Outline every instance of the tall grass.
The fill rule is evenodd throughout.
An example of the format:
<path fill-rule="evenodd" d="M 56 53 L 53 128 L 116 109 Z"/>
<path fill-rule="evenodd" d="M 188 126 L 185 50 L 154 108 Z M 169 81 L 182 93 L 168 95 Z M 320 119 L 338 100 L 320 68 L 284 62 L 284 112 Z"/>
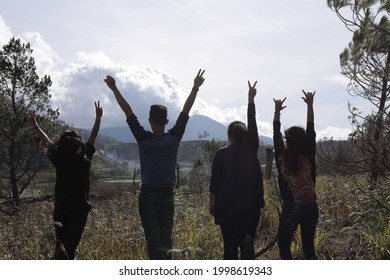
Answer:
<path fill-rule="evenodd" d="M 382 212 L 366 221 L 362 213 L 362 195 L 349 178 L 320 176 L 317 183 L 317 194 L 320 211 L 320 217 L 316 234 L 316 248 L 319 259 L 390 259 L 390 236 L 389 216 Z M 94 207 L 91 211 L 77 253 L 77 259 L 135 259 L 140 260 L 147 259 L 146 243 L 138 212 L 138 189 L 135 195 L 129 183 L 118 183 L 112 184 L 95 182 L 91 189 L 91 201 Z M 0 259 L 27 259 L 42 260 L 51 258 L 54 250 L 55 237 L 52 219 L 53 203 L 50 199 L 23 201 L 19 211 L 14 211 L 11 205 L 4 203 L 0 204 Z M 220 230 L 208 212 L 208 192 L 199 193 L 183 186 L 175 191 L 175 214 L 173 234 L 173 248 L 170 252 L 172 259 L 223 259 L 223 244 Z M 280 205 L 275 184 L 272 180 L 265 183 L 265 197 L 266 205 L 262 211 L 255 244 L 257 252 L 274 242 L 277 232 Z M 303 259 L 299 229 L 294 238 L 292 246 L 293 257 Z M 279 255 L 277 245 L 273 245 L 258 258 L 261 259 L 278 259 Z"/>

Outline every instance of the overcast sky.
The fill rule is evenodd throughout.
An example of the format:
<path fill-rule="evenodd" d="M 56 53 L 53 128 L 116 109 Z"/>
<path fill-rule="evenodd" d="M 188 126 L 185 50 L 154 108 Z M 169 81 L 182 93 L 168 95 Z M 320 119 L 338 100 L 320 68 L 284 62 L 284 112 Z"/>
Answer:
<path fill-rule="evenodd" d="M 234 120 L 246 121 L 247 91 L 247 80 L 258 81 L 256 103 L 258 126 L 260 135 L 271 136 L 274 107 L 273 98 L 288 98 L 281 118 L 283 127 L 298 124 L 304 125 L 306 120 L 306 109 L 301 90 L 316 91 L 315 102 L 315 121 L 318 138 L 331 137 L 338 139 L 347 137 L 350 130 L 347 106 L 348 100 L 369 114 L 369 109 L 360 99 L 349 96 L 346 91 L 348 81 L 340 74 L 339 55 L 348 44 L 352 35 L 337 17 L 327 6 L 325 0 L 292 0 L 271 1 L 249 0 L 115 0 L 106 1 L 94 0 L 63 1 L 41 0 L 0 0 L 0 43 L 2 47 L 12 37 L 18 37 L 31 43 L 39 75 L 47 74 L 52 77 L 52 102 L 54 107 L 60 107 L 61 119 L 78 127 L 88 128 L 92 125 L 94 117 L 93 101 L 100 100 L 104 109 L 102 127 L 126 125 L 125 118 L 102 79 L 108 74 L 114 76 L 122 93 L 132 106 L 135 113 L 142 118 L 146 117 L 150 103 L 163 103 L 169 106 L 169 119 L 175 119 L 182 107 L 191 88 L 198 69 L 205 69 L 205 83 L 201 88 L 191 114 L 203 114 L 226 125 Z"/>

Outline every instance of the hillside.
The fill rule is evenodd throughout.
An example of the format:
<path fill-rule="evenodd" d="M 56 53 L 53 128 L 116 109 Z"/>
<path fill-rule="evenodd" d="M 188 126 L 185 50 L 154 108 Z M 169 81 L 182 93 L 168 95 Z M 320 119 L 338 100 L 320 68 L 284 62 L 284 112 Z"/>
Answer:
<path fill-rule="evenodd" d="M 219 141 L 227 141 L 227 127 L 220 123 L 205 116 L 199 115 L 195 115 L 190 117 L 187 125 L 186 130 L 183 136 L 182 141 L 191 141 L 204 139 L 205 140 L 209 140 L 213 139 Z M 125 143 L 134 143 L 136 142 L 128 126 L 124 125 L 125 126 L 108 127 L 100 130 L 99 135 L 106 136 L 110 137 L 118 141 Z M 272 145 L 272 139 L 268 137 L 260 136 L 260 141 L 268 145 Z M 141 125 L 148 130 L 151 129 L 147 120 L 140 120 Z M 166 128 L 169 129 L 173 126 L 172 119 Z M 204 133 L 206 132 L 207 136 L 208 137 L 204 138 Z"/>
<path fill-rule="evenodd" d="M 121 143 L 116 145 L 112 145 L 104 150 L 107 156 L 120 162 L 126 162 L 131 168 L 135 166 L 139 165 L 139 161 L 138 146 L 136 143 Z M 178 154 L 178 162 L 184 164 L 192 164 L 198 160 L 202 156 L 203 148 L 207 140 L 197 140 L 195 141 L 182 141 L 180 144 Z M 260 144 L 258 156 L 261 164 L 265 164 L 265 157 L 266 159 L 265 150 L 266 146 Z M 220 141 L 221 145 L 226 145 L 226 141 Z"/>
<path fill-rule="evenodd" d="M 119 176 L 128 176 L 129 174 L 129 168 L 127 164 L 116 161 L 108 157 L 104 154 L 105 153 L 101 151 L 96 153 L 95 154 L 93 158 L 93 163 L 91 169 L 91 178 L 96 180 L 105 178 L 109 178 Z"/>

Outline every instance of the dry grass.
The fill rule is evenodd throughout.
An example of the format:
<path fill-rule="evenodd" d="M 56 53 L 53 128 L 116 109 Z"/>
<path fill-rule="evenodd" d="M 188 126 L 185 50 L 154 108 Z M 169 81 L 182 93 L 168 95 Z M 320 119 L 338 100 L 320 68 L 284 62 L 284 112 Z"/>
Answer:
<path fill-rule="evenodd" d="M 316 243 L 317 252 L 320 259 L 367 259 L 390 258 L 388 248 L 390 232 L 389 217 L 383 216 L 377 221 L 384 230 L 379 232 L 375 229 L 362 231 L 362 228 L 357 226 L 354 214 L 358 209 L 355 188 L 344 178 L 320 177 L 317 186 L 317 192 L 320 210 L 320 218 L 317 230 Z M 146 244 L 138 213 L 138 194 L 133 194 L 127 184 L 117 183 L 116 185 L 96 184 L 92 186 L 91 201 L 94 207 L 90 214 L 77 254 L 77 259 L 102 259 L 106 260 L 125 259 L 147 259 Z M 0 259 L 32 259 L 37 260 L 50 259 L 53 253 L 55 237 L 52 222 L 53 201 L 47 200 L 23 201 L 19 211 L 13 211 L 12 207 L 6 203 L 0 204 Z M 208 213 L 208 193 L 193 193 L 182 187 L 176 190 L 175 200 L 176 206 L 173 238 L 174 248 L 171 252 L 173 259 L 223 259 L 223 243 L 219 227 L 215 225 L 212 218 Z M 255 244 L 257 251 L 267 246 L 276 236 L 280 205 L 276 195 L 276 189 L 273 183 L 266 182 L 265 189 L 266 206 L 262 212 L 257 238 Z M 298 259 L 302 259 L 300 238 L 298 231 L 292 245 L 293 255 Z M 276 244 L 258 258 L 260 259 L 278 259 L 279 255 Z M 373 246 L 373 251 L 362 248 L 363 244 Z"/>

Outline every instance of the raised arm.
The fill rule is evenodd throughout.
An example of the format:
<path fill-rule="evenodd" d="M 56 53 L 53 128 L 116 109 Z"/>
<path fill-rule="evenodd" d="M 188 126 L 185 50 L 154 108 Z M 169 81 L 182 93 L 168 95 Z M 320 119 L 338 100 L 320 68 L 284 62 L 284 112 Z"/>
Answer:
<path fill-rule="evenodd" d="M 307 105 L 307 122 L 314 123 L 314 116 L 313 103 L 315 94 L 315 90 L 314 92 L 307 92 L 307 93 L 303 90 L 301 91 L 304 93 L 304 97 L 302 97 L 302 98 Z"/>
<path fill-rule="evenodd" d="M 120 92 L 116 86 L 116 84 L 115 79 L 110 76 L 107 76 L 105 80 L 104 80 L 109 88 L 112 90 L 117 101 L 117 102 L 125 114 L 126 116 L 126 118 L 133 114 L 132 108 L 131 107 L 126 100 L 125 100 Z"/>
<path fill-rule="evenodd" d="M 291 195 L 291 191 L 289 190 L 289 186 L 287 182 L 282 174 L 281 167 L 281 161 L 279 160 L 285 149 L 284 141 L 283 140 L 281 130 L 280 115 L 282 110 L 285 108 L 284 104 L 286 97 L 282 100 L 278 99 L 274 99 L 275 109 L 273 123 L 273 137 L 275 156 L 274 154 L 276 167 L 278 171 L 278 178 L 279 192 L 280 196 L 284 201 L 290 198 L 292 199 Z"/>
<path fill-rule="evenodd" d="M 27 119 L 31 126 L 34 131 L 41 140 L 43 144 L 45 147 L 49 147 L 53 145 L 53 143 L 52 141 L 47 135 L 40 127 L 37 122 L 35 114 L 36 113 L 32 111 L 30 112 L 29 113 Z"/>
<path fill-rule="evenodd" d="M 195 101 L 199 88 L 203 83 L 205 79 L 203 77 L 205 70 L 200 69 L 198 72 L 198 73 L 194 80 L 194 84 L 192 88 L 191 92 L 186 101 L 183 107 L 182 113 L 183 112 L 189 114 L 190 111 Z"/>
<path fill-rule="evenodd" d="M 95 102 L 95 112 L 96 116 L 94 124 L 89 138 L 87 142 L 88 143 L 92 145 L 95 145 L 95 142 L 100 128 L 101 118 L 103 114 L 103 109 L 100 105 L 100 101 L 96 102 L 98 103 Z"/>
<path fill-rule="evenodd" d="M 254 99 L 257 93 L 257 89 L 255 88 L 257 83 L 257 80 L 252 86 L 249 80 L 248 82 L 248 105 L 247 114 L 248 136 L 248 140 L 255 145 L 256 149 L 257 149 L 259 145 L 259 141 L 258 132 L 256 121 L 256 115 L 255 104 Z"/>
<path fill-rule="evenodd" d="M 275 109 L 273 123 L 273 137 L 275 153 L 275 159 L 278 159 L 283 152 L 285 147 L 284 148 L 284 144 L 281 131 L 280 116 L 280 112 L 287 106 L 283 106 L 284 102 L 286 99 L 285 97 L 283 100 L 277 99 L 278 100 L 273 99 L 275 104 Z M 276 161 L 277 166 L 279 171 L 280 165 L 278 161 Z"/>
<path fill-rule="evenodd" d="M 304 96 L 302 98 L 307 105 L 307 123 L 306 127 L 307 143 L 307 149 L 309 157 L 312 163 L 312 176 L 314 183 L 316 180 L 316 165 L 315 161 L 316 149 L 316 133 L 314 127 L 314 114 L 313 103 L 315 94 L 315 90 L 314 92 L 307 92 L 307 93 L 303 90 Z"/>

